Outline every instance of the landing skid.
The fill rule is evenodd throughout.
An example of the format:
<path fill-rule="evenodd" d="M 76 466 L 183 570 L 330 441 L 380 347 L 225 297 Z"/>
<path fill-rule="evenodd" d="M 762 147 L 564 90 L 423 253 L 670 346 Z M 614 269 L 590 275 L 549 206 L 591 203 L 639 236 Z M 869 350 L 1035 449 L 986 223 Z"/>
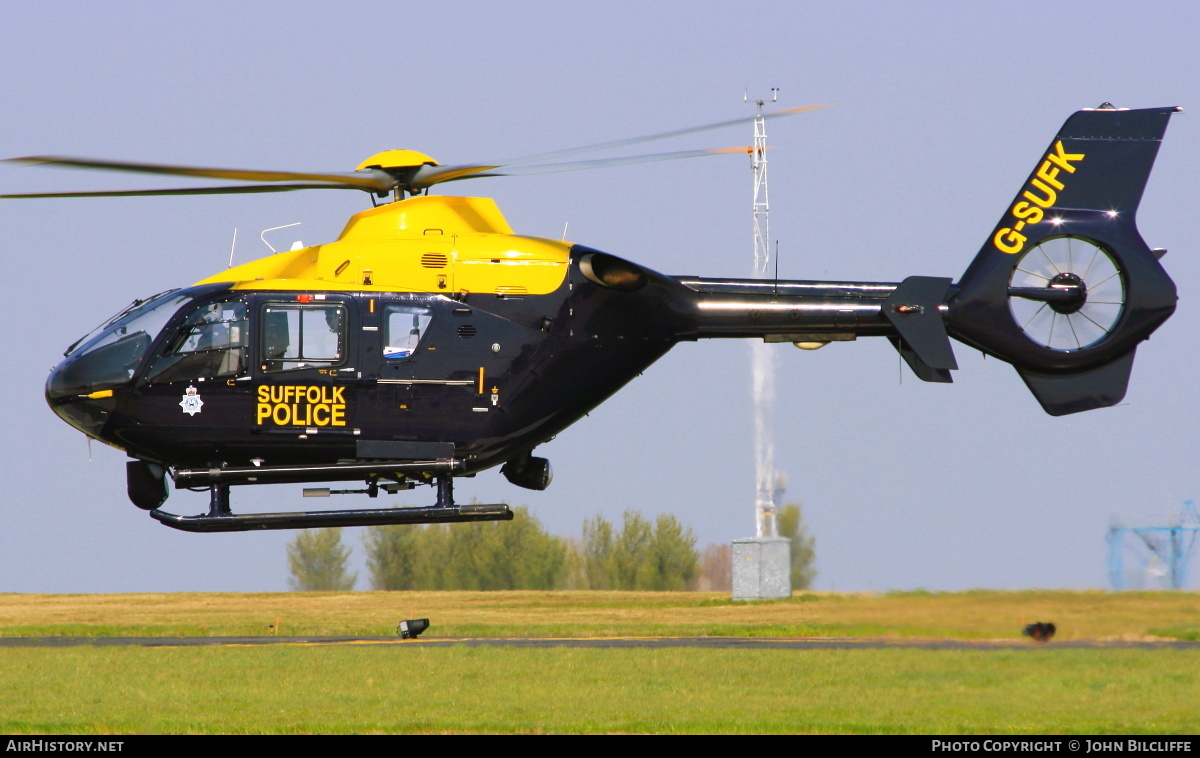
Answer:
<path fill-rule="evenodd" d="M 458 505 L 453 503 L 451 477 L 445 475 L 437 480 L 438 500 L 437 505 L 424 507 L 265 513 L 261 514 L 233 514 L 229 502 L 229 485 L 213 483 L 210 487 L 210 510 L 208 514 L 193 516 L 181 516 L 156 509 L 149 512 L 152 517 L 169 527 L 190 532 L 222 532 L 403 524 L 421 524 L 512 520 L 513 513 L 506 504 L 480 504 Z"/>

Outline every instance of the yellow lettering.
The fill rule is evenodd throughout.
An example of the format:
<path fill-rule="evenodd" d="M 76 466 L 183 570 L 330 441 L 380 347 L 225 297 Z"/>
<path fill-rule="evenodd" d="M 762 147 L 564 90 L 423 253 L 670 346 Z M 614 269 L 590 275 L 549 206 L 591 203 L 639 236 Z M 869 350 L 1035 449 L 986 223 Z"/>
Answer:
<path fill-rule="evenodd" d="M 1045 160 L 1041 165 L 1036 172 L 1036 176 L 1060 191 L 1066 188 L 1057 178 L 1059 173 L 1059 169 L 1052 166 L 1049 160 Z"/>
<path fill-rule="evenodd" d="M 1008 228 L 1003 228 L 998 230 L 993 239 L 995 246 L 1001 251 L 1008 254 L 1015 254 L 1021 251 L 1027 238 L 1023 235 Z"/>
<path fill-rule="evenodd" d="M 260 385 L 257 390 L 256 424 L 261 425 L 271 422 L 279 426 L 345 426 L 346 405 L 344 396 L 345 388 L 313 385 Z"/>
<path fill-rule="evenodd" d="M 1033 186 L 1041 190 L 1045 193 L 1045 197 L 1039 197 L 1027 189 L 1022 196 L 1035 203 L 1043 208 L 1048 208 L 1054 205 L 1057 198 L 1057 193 L 1051 188 L 1040 180 L 1035 178 L 1030 182 Z"/>
<path fill-rule="evenodd" d="M 1044 212 L 1038 207 L 1026 202 L 1018 202 L 1013 206 L 1012 213 L 1014 217 L 1025 220 L 1029 224 L 1036 224 L 1041 222 L 1044 217 Z"/>
<path fill-rule="evenodd" d="M 1066 189 L 1060 177 L 1061 172 L 1074 173 L 1077 167 L 1072 164 L 1082 161 L 1086 156 L 1081 153 L 1067 153 L 1061 140 L 1057 140 L 1029 181 L 1029 186 L 1020 194 L 1024 201 L 1018 200 L 1009 211 L 1017 221 L 1012 228 L 1003 228 L 994 235 L 993 242 L 999 250 L 1011 254 L 1021 252 L 1027 239 L 1018 232 L 1027 225 L 1041 223 L 1044 218 L 1043 210 L 1054 206 L 1058 198 L 1058 192 Z"/>
<path fill-rule="evenodd" d="M 1046 158 L 1060 167 L 1069 173 L 1074 173 L 1077 168 L 1070 163 L 1084 160 L 1085 154 L 1066 154 L 1061 140 L 1055 143 L 1053 151 L 1047 154 Z"/>
<path fill-rule="evenodd" d="M 330 408 L 328 404 L 320 403 L 313 406 L 311 412 L 313 423 L 318 426 L 325 426 L 330 424 Z"/>

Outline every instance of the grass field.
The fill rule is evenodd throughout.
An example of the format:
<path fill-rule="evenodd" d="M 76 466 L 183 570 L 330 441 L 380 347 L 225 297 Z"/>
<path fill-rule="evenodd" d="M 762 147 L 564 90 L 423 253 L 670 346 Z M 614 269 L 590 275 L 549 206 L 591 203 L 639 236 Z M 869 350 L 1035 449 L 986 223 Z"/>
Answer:
<path fill-rule="evenodd" d="M 520 592 L 384 592 L 239 594 L 191 593 L 111 595 L 46 595 L 0 594 L 0 636 L 248 636 L 272 634 L 277 619 L 282 635 L 391 635 L 402 618 L 429 617 L 432 625 L 427 636 L 779 636 L 1019 639 L 1023 625 L 1035 621 L 1052 621 L 1058 626 L 1058 640 L 1166 638 L 1200 640 L 1200 594 L 1176 592 L 1126 593 L 1056 591 L 861 594 L 801 593 L 780 601 L 732 602 L 725 593 L 643 592 Z"/>
<path fill-rule="evenodd" d="M 357 645 L 142 648 L 130 647 L 8 648 L 0 653 L 0 733 L 645 733 L 1194 734 L 1200 731 L 1200 650 L 1065 649 L 1052 643 L 1025 650 L 878 650 L 534 649 Z M 429 617 L 436 636 L 536 635 L 797 636 L 998 639 L 1018 640 L 1023 622 L 1054 621 L 1061 639 L 1195 638 L 1200 630 L 1200 597 L 1193 593 L 989 592 L 864 595 L 802 594 L 785 601 L 745 603 L 694 593 L 514 593 L 178 594 L 105 596 L 0 595 L 0 635 L 267 635 L 278 617 L 283 635 L 389 635 L 401 617 Z"/>

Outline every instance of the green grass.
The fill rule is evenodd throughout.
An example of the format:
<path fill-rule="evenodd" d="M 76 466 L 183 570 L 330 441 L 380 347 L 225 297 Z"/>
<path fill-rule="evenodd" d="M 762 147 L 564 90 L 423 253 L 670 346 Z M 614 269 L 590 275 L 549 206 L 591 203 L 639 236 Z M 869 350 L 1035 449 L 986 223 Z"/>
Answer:
<path fill-rule="evenodd" d="M 1194 626 L 1189 627 L 1174 627 L 1151 629 L 1150 634 L 1154 636 L 1184 641 L 1200 641 L 1200 627 Z"/>
<path fill-rule="evenodd" d="M 150 648 L 94 646 L 0 649 L 0 734 L 229 733 L 855 733 L 976 734 L 1190 734 L 1200 732 L 1200 649 L 1064 648 L 1059 640 L 1200 638 L 1200 596 L 1194 593 L 1016 592 L 975 591 L 962 593 L 798 594 L 787 600 L 746 603 L 713 593 L 543 592 L 405 592 L 81 595 L 68 596 L 0 594 L 0 636 L 267 636 L 278 619 L 281 635 L 393 636 L 399 618 L 430 617 L 428 637 L 555 636 L 879 637 L 1023 641 L 1029 649 L 960 650 L 882 649 L 815 650 L 526 648 L 361 644 Z M 1037 646 L 1019 636 L 1023 624 L 1053 620 L 1060 630 L 1053 643 Z"/>
<path fill-rule="evenodd" d="M 85 648 L 5 650 L 0 671 L 0 733 L 674 733 L 1189 734 L 1200 730 L 1195 703 L 1200 690 L 1200 651 L 1058 650 L 1048 647 L 1027 651 L 829 650 L 808 651 L 663 649 L 659 650 L 533 649 L 359 645 L 220 648 Z"/>
<path fill-rule="evenodd" d="M 1025 623 L 1050 620 L 1058 626 L 1058 640 L 1164 637 L 1195 640 L 1200 633 L 1200 594 L 1183 592 L 1129 593 L 1051 591 L 863 594 L 799 593 L 786 600 L 738 603 L 719 593 L 656 592 L 360 592 L 338 593 L 190 593 L 111 595 L 38 595 L 0 594 L 0 636 L 251 636 L 272 634 L 277 620 L 279 635 L 391 636 L 400 618 L 430 617 L 430 636 L 510 636 L 516 633 L 541 636 L 791 636 L 992 639 L 1020 640 Z"/>

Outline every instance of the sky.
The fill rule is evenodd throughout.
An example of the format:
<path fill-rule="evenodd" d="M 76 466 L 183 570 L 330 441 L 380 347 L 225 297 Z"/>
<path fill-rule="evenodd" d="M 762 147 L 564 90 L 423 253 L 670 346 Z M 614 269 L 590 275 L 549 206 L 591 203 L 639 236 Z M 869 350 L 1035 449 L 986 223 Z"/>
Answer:
<path fill-rule="evenodd" d="M 1179 310 L 1139 351 L 1127 397 L 1118 407 L 1060 418 L 1045 415 L 1012 368 L 958 344 L 954 385 L 924 384 L 911 375 L 885 340 L 864 339 L 809 352 L 776 345 L 775 459 L 817 545 L 817 589 L 851 591 L 1108 587 L 1106 534 L 1111 524 L 1163 524 L 1200 491 L 1195 339 L 1200 323 L 1200 270 L 1194 225 L 1200 145 L 1196 2 L 761 2 L 738 6 L 717 2 L 325 2 L 86 3 L 11 0 L 0 25 L 0 157 L 57 154 L 188 165 L 344 172 L 381 149 L 414 148 L 448 163 L 494 160 L 753 115 L 744 100 L 780 91 L 779 107 L 836 102 L 838 106 L 768 123 L 771 238 L 778 241 L 780 278 L 896 282 L 909 275 L 960 276 L 1064 120 L 1078 108 L 1184 106 L 1172 119 L 1139 213 L 1139 228 L 1180 288 Z M 235 227 L 238 263 L 270 253 L 256 238 L 262 229 L 301 222 L 278 236 L 329 242 L 369 199 L 357 192 L 297 192 L 273 195 L 0 201 L 5 267 L 0 415 L 6 440 L 0 474 L 6 526 L 0 531 L 0 592 L 284 591 L 288 532 L 200 535 L 170 531 L 127 502 L 122 452 L 86 440 L 54 416 L 41 396 L 47 373 L 68 345 L 134 299 L 205 278 L 227 266 Z M 672 513 L 695 531 L 699 547 L 754 535 L 754 481 L 749 342 L 716 340 L 680 345 L 604 405 L 537 451 L 553 463 L 556 480 L 544 493 L 515 488 L 493 470 L 457 485 L 457 498 L 525 505 L 554 533 L 577 536 L 586 517 Z M 673 275 L 748 276 L 752 260 L 751 173 L 746 155 L 732 155 L 553 175 L 482 179 L 451 190 L 495 198 L 518 233 L 573 240 Z M 0 164 L 0 193 L 172 186 L 147 177 Z M 300 485 L 234 488 L 234 510 L 304 510 Z M 662 151 L 747 144 L 753 135 L 750 125 L 649 146 Z M 165 509 L 182 515 L 206 511 L 206 495 L 174 490 Z M 360 529 L 347 529 L 361 588 L 367 586 Z M 320 507 L 364 507 L 366 501 L 345 498 Z"/>

